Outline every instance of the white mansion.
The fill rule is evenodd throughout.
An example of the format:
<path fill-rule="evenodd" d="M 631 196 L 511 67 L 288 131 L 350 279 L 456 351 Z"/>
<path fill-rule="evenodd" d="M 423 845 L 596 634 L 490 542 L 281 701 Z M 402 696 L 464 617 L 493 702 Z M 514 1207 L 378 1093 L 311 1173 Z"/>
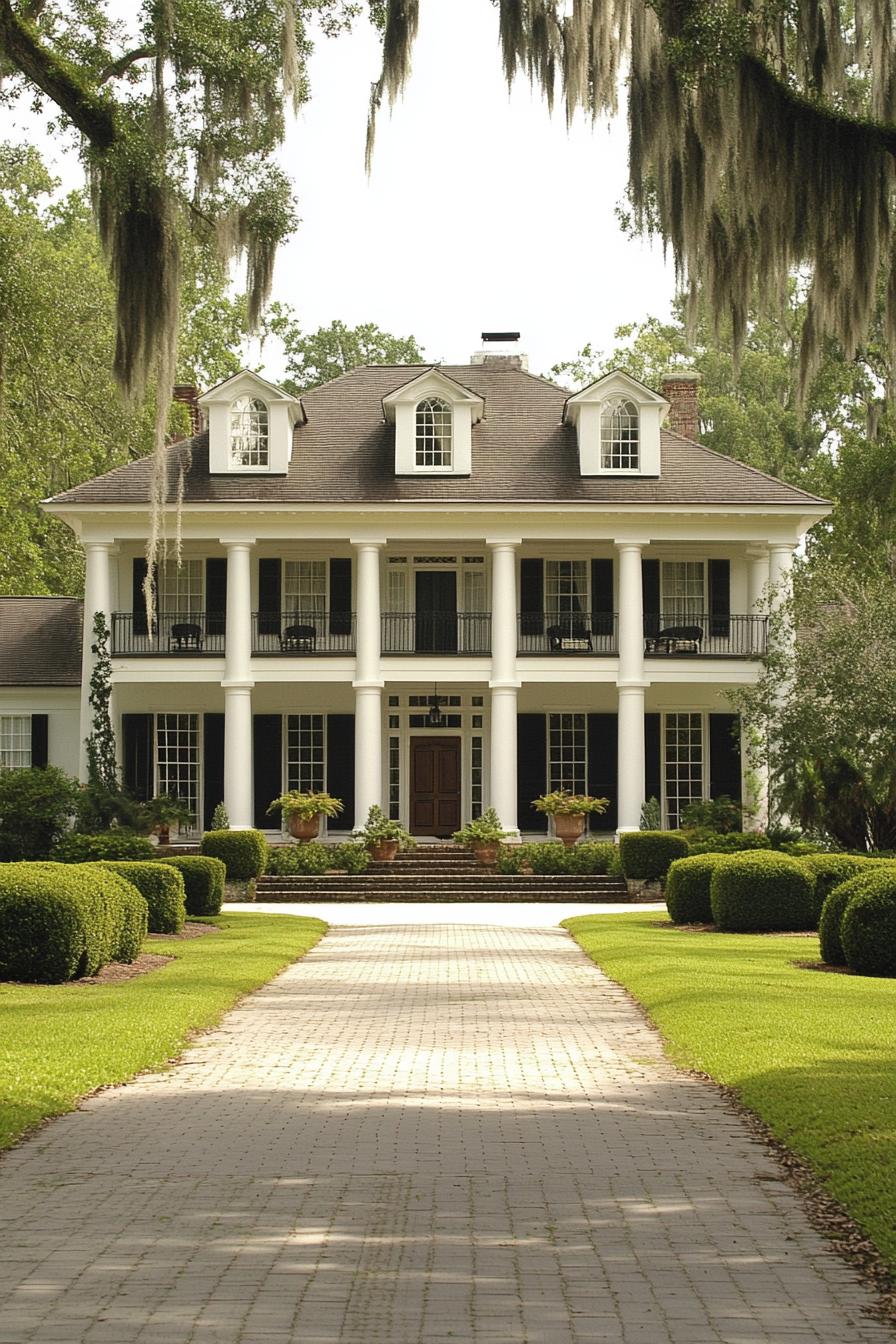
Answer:
<path fill-rule="evenodd" d="M 615 372 L 573 395 L 525 370 L 520 355 L 480 355 L 465 366 L 361 367 L 298 398 L 246 371 L 197 398 L 194 439 L 169 447 L 171 500 L 183 469 L 182 564 L 164 563 L 158 573 L 158 615 L 150 628 L 142 599 L 151 463 L 139 460 L 58 495 L 44 505 L 74 528 L 86 551 L 85 604 L 54 598 L 0 598 L 1 762 L 10 765 L 51 762 L 82 773 L 93 613 L 105 611 L 112 637 L 114 719 L 124 780 L 140 797 L 168 791 L 187 799 L 201 827 L 223 799 L 233 826 L 272 826 L 266 807 L 285 787 L 326 788 L 346 802 L 338 830 L 362 823 L 373 802 L 421 836 L 443 836 L 492 805 L 508 829 L 530 834 L 544 827 L 530 800 L 558 786 L 608 796 L 612 805 L 595 829 L 637 829 L 644 798 L 656 796 L 671 827 L 689 799 L 743 792 L 738 726 L 725 693 L 752 680 L 767 637 L 765 603 L 785 581 L 794 549 L 828 504 L 697 444 L 697 379 L 688 373 L 670 374 L 659 393 Z"/>

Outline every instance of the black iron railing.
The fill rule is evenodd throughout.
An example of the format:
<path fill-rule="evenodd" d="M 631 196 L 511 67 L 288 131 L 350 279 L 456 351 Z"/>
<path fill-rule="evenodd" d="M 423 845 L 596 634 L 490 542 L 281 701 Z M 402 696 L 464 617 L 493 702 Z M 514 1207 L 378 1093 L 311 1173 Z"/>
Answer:
<path fill-rule="evenodd" d="M 491 614 L 482 612 L 448 613 L 417 612 L 412 613 L 384 612 L 381 617 L 382 654 L 448 654 L 489 655 L 491 647 Z"/>
<path fill-rule="evenodd" d="M 350 656 L 355 653 L 355 613 L 340 611 L 329 612 L 288 610 L 253 613 L 252 649 L 254 655 L 279 655 L 296 656 L 321 654 Z"/>
<path fill-rule="evenodd" d="M 611 613 L 594 615 L 565 613 L 561 615 L 545 612 L 522 612 L 518 618 L 518 654 L 523 655 L 558 654 L 590 654 L 607 656 L 618 654 L 618 615 Z"/>
<path fill-rule="evenodd" d="M 766 654 L 768 617 L 751 615 L 686 614 L 667 612 L 645 614 L 644 623 L 645 652 L 646 656 L 703 656 L 758 657 Z"/>
<path fill-rule="evenodd" d="M 116 612 L 112 614 L 112 653 L 117 655 L 186 656 L 222 656 L 225 648 L 225 614 L 198 611 L 176 612 L 159 611 L 150 628 L 145 611 L 133 612 Z"/>

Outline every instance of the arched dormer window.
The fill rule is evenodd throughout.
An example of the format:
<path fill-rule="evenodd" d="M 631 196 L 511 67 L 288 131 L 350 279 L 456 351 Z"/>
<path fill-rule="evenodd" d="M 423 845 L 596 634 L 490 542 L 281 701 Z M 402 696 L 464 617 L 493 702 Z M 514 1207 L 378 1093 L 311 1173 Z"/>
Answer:
<path fill-rule="evenodd" d="M 230 465 L 235 468 L 267 468 L 269 464 L 269 424 L 268 409 L 264 402 L 244 395 L 236 399 L 231 405 L 230 428 Z"/>
<path fill-rule="evenodd" d="M 608 470 L 638 470 L 640 465 L 639 442 L 639 414 L 637 406 L 629 400 L 615 400 L 605 405 L 601 415 L 601 468 Z"/>
<path fill-rule="evenodd" d="M 447 402 L 439 398 L 427 398 L 418 403 L 416 410 L 416 427 L 415 460 L 418 469 L 450 469 L 453 463 L 452 452 L 452 410 Z"/>

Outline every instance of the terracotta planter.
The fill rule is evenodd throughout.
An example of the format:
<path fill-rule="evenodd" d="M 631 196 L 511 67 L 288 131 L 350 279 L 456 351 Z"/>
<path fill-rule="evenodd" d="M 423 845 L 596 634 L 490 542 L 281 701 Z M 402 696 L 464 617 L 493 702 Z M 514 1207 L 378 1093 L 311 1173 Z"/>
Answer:
<path fill-rule="evenodd" d="M 299 841 L 304 843 L 317 839 L 320 827 L 320 812 L 311 817 L 304 818 L 294 814 L 287 817 L 287 827 L 290 834 Z"/>
<path fill-rule="evenodd" d="M 367 847 L 372 859 L 378 862 L 393 862 L 398 851 L 400 843 L 398 839 L 384 839 L 369 843 Z"/>
<path fill-rule="evenodd" d="M 555 813 L 554 818 L 554 829 L 556 837 L 562 841 L 565 846 L 573 847 L 578 839 L 584 833 L 585 821 L 585 815 L 581 813 Z"/>
<path fill-rule="evenodd" d="M 483 866 L 494 866 L 496 862 L 499 845 L 497 842 L 474 842 L 472 846 L 473 851 L 478 863 Z"/>
<path fill-rule="evenodd" d="M 166 846 L 170 844 L 170 824 L 160 824 L 154 829 L 158 840 L 158 844 Z"/>

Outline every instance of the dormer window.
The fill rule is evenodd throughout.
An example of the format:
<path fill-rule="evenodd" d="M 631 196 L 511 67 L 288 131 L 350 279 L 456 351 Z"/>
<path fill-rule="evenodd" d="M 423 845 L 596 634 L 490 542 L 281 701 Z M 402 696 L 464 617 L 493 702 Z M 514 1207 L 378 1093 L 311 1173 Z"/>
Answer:
<path fill-rule="evenodd" d="M 266 469 L 269 464 L 269 423 L 267 406 L 260 400 L 246 396 L 240 396 L 231 405 L 230 430 L 230 455 L 231 467 L 239 469 Z"/>
<path fill-rule="evenodd" d="M 453 464 L 452 451 L 452 409 L 447 402 L 439 398 L 426 398 L 416 406 L 415 464 L 419 469 L 451 469 Z"/>
<path fill-rule="evenodd" d="M 601 415 L 601 466 L 603 470 L 639 470 L 639 414 L 637 406 L 630 400 L 617 399 L 604 405 Z"/>

